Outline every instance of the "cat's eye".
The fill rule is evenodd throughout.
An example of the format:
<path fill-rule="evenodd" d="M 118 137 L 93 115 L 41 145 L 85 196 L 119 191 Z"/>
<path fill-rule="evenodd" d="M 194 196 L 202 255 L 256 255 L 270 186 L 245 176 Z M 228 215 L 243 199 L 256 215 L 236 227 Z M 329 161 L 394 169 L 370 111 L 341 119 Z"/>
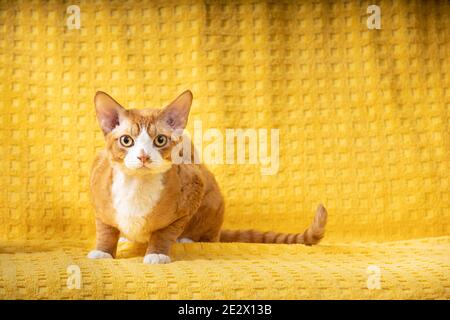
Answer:
<path fill-rule="evenodd" d="M 154 145 L 157 147 L 162 147 L 166 145 L 168 141 L 167 137 L 164 135 L 158 135 L 154 140 Z"/>
<path fill-rule="evenodd" d="M 120 137 L 119 141 L 121 145 L 125 147 L 129 147 L 133 146 L 134 142 L 133 138 L 131 136 L 127 135 L 124 135 Z"/>

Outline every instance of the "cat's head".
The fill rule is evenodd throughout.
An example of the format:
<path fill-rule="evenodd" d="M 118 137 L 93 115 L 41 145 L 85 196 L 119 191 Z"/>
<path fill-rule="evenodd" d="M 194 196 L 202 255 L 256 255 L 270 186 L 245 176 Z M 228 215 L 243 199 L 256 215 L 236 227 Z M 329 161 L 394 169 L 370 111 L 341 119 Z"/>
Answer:
<path fill-rule="evenodd" d="M 186 125 L 193 97 L 191 91 L 186 91 L 180 95 L 176 99 L 163 109 L 126 109 L 106 93 L 98 91 L 94 99 L 98 122 L 104 134 L 106 142 L 106 148 L 110 160 L 128 174 L 133 175 L 141 175 L 166 172 L 172 165 L 171 154 L 172 148 L 178 143 L 177 139 Z"/>

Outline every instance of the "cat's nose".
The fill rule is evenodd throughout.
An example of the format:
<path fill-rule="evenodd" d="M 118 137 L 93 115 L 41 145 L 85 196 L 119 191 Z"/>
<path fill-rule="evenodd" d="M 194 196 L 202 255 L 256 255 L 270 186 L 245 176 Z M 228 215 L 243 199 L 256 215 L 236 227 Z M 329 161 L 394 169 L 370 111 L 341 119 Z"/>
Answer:
<path fill-rule="evenodd" d="M 137 158 L 143 163 L 148 162 L 150 159 L 150 157 L 143 151 L 142 150 L 140 154 Z"/>

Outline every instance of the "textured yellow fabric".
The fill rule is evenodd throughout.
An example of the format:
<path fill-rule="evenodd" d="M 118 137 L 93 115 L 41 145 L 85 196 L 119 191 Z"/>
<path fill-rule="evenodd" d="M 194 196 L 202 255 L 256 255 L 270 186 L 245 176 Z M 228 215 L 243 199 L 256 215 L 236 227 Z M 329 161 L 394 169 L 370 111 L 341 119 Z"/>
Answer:
<path fill-rule="evenodd" d="M 0 1 L 0 298 L 443 298 L 450 299 L 450 182 L 450 117 L 450 7 L 448 2 L 408 1 L 380 1 L 382 30 L 369 30 L 366 25 L 368 2 L 163 1 L 131 1 Z M 190 121 L 203 120 L 203 128 L 280 128 L 280 167 L 277 175 L 262 176 L 258 165 L 212 165 L 227 202 L 225 227 L 297 232 L 304 230 L 319 202 L 324 202 L 329 212 L 328 232 L 322 245 L 316 247 L 230 244 L 176 244 L 173 254 L 176 262 L 166 266 L 142 266 L 136 252 L 122 247 L 121 256 L 130 258 L 113 261 L 87 261 L 84 254 L 92 246 L 95 230 L 88 189 L 88 173 L 94 154 L 104 143 L 97 125 L 92 102 L 96 89 L 108 92 L 129 108 L 162 107 L 184 89 L 191 89 L 195 95 Z M 80 291 L 66 288 L 67 265 L 80 265 L 83 279 Z M 66 25 L 67 8 L 71 3 L 81 6 L 81 29 L 69 30 Z M 381 270 L 381 290 L 368 290 L 366 269 L 373 264 Z"/>
<path fill-rule="evenodd" d="M 119 259 L 105 261 L 91 260 L 83 258 L 90 245 L 78 242 L 33 242 L 1 241 L 0 271 L 2 275 L 0 286 L 0 295 L 7 298 L 76 299 L 237 299 L 386 299 L 430 299 L 450 297 L 449 252 L 450 236 L 423 240 L 412 240 L 386 244 L 366 243 L 338 244 L 309 247 L 297 245 L 227 244 L 176 244 L 172 253 L 175 262 L 165 265 L 143 265 L 141 256 L 145 248 L 133 247 L 128 244 L 121 244 Z M 67 266 L 78 265 L 82 275 L 80 289 L 67 289 Z M 368 275 L 367 266 L 377 265 L 381 271 L 381 289 L 369 290 L 367 286 Z"/>

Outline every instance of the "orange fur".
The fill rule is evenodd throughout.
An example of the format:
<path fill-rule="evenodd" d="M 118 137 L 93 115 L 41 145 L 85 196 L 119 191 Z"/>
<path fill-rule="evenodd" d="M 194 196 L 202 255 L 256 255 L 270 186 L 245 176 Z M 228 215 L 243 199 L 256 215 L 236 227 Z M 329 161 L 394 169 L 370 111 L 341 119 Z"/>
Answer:
<path fill-rule="evenodd" d="M 171 151 L 177 142 L 169 139 L 167 145 L 157 150 L 160 156 L 160 167 L 151 167 L 142 161 L 142 168 L 131 170 L 125 165 L 125 159 L 131 151 L 118 142 L 121 135 L 128 135 L 137 142 L 141 133 L 145 139 L 152 139 L 161 134 L 168 136 L 176 129 L 184 129 L 193 95 L 188 91 L 181 95 L 164 109 L 127 110 L 105 93 L 98 92 L 95 98 L 98 121 L 105 135 L 106 148 L 100 152 L 94 160 L 90 180 L 93 203 L 96 210 L 97 243 L 96 249 L 114 257 L 120 232 L 132 240 L 148 242 L 147 254 L 161 254 L 168 255 L 171 246 L 179 238 L 188 238 L 194 241 L 226 241 L 316 244 L 323 236 L 326 219 L 326 210 L 320 206 L 314 222 L 303 234 L 293 235 L 262 233 L 255 231 L 221 231 L 224 212 L 224 201 L 217 183 L 212 173 L 203 164 L 182 164 L 176 165 L 171 163 Z M 130 216 L 134 221 L 126 228 L 121 225 L 124 221 L 114 203 L 113 184 L 119 173 L 126 177 L 131 176 L 132 183 L 146 185 L 145 182 L 160 175 L 163 191 L 159 191 L 158 179 L 150 186 L 156 190 L 139 190 L 131 195 L 140 199 L 155 196 L 155 202 L 149 201 L 149 211 L 141 213 L 130 202 L 129 206 L 138 211 Z"/>

